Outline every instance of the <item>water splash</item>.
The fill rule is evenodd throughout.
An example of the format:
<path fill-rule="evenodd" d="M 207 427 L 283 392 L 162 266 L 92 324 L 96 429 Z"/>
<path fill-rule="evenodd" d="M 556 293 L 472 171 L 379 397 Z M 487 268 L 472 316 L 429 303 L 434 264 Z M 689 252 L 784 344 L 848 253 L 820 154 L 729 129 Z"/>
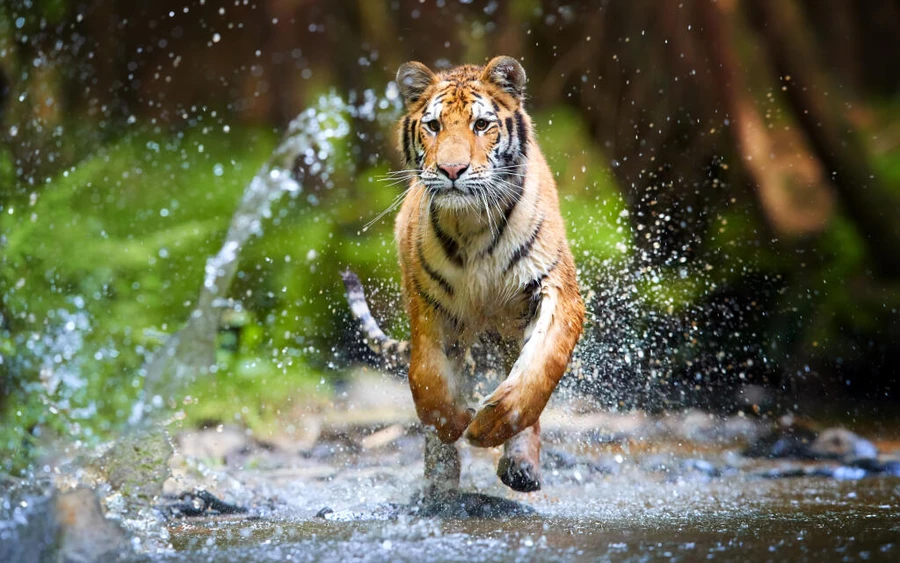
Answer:
<path fill-rule="evenodd" d="M 151 412 L 165 412 L 164 406 L 174 407 L 178 390 L 198 376 L 215 373 L 216 336 L 222 313 L 231 305 L 227 294 L 238 267 L 241 250 L 249 239 L 263 234 L 263 221 L 272 217 L 272 206 L 286 194 L 295 197 L 303 191 L 302 181 L 313 177 L 327 185 L 333 173 L 340 140 L 348 136 L 352 129 L 351 120 L 392 120 L 399 107 L 399 97 L 396 85 L 391 83 L 382 97 L 367 89 L 358 102 L 355 95 L 346 100 L 334 93 L 321 96 L 315 106 L 307 109 L 290 123 L 283 140 L 250 182 L 234 215 L 220 250 L 207 260 L 203 282 L 200 288 L 196 306 L 184 327 L 170 337 L 144 368 L 144 387 L 141 398 L 134 405 L 128 422 L 133 426 L 139 423 Z"/>

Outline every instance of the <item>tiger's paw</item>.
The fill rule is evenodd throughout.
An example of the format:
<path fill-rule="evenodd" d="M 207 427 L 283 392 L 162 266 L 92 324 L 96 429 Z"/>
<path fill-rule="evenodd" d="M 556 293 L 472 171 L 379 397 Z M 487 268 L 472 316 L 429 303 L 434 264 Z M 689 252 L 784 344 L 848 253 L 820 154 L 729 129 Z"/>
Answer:
<path fill-rule="evenodd" d="M 427 422 L 434 428 L 441 442 L 445 444 L 451 444 L 457 441 L 463 434 L 475 415 L 473 408 L 456 412 L 448 412 L 446 413 L 434 412 Z"/>
<path fill-rule="evenodd" d="M 526 424 L 522 419 L 518 394 L 509 388 L 501 385 L 485 402 L 465 432 L 466 439 L 473 445 L 479 447 L 490 447 L 499 446 L 535 421 Z"/>
<path fill-rule="evenodd" d="M 529 461 L 511 457 L 503 456 L 498 463 L 497 471 L 497 475 L 505 485 L 518 492 L 533 492 L 541 489 L 541 483 L 540 468 Z"/>

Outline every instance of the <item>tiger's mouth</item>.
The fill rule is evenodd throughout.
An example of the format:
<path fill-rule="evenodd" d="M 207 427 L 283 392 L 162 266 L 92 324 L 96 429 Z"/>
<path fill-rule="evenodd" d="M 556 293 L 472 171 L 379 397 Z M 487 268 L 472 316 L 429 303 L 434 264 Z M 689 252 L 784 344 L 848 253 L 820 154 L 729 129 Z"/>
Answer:
<path fill-rule="evenodd" d="M 457 184 L 450 186 L 432 186 L 428 188 L 431 200 L 436 207 L 449 210 L 458 211 L 472 210 L 479 203 L 479 199 L 475 193 L 466 187 Z"/>
<path fill-rule="evenodd" d="M 442 195 L 464 195 L 469 196 L 475 194 L 466 179 L 446 180 L 435 180 L 431 178 L 421 178 L 428 191 L 436 197 Z"/>
<path fill-rule="evenodd" d="M 432 199 L 435 203 L 445 207 L 458 207 L 471 206 L 476 194 L 463 187 L 457 186 L 450 186 L 448 187 L 442 186 L 428 189 Z"/>
<path fill-rule="evenodd" d="M 444 194 L 444 195 L 456 193 L 459 194 L 471 195 L 472 191 L 465 186 L 457 183 L 454 183 L 448 186 L 444 185 L 429 187 L 429 190 L 436 195 Z"/>

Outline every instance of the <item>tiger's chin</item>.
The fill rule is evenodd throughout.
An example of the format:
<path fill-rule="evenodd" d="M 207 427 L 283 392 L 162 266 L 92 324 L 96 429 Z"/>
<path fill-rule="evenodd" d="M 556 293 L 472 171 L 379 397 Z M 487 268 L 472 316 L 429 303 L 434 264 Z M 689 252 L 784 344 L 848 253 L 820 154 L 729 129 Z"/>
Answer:
<path fill-rule="evenodd" d="M 433 192 L 432 203 L 435 208 L 441 210 L 459 212 L 468 210 L 470 211 L 484 205 L 478 197 L 473 193 L 463 188 L 451 187 L 449 188 L 441 188 Z"/>

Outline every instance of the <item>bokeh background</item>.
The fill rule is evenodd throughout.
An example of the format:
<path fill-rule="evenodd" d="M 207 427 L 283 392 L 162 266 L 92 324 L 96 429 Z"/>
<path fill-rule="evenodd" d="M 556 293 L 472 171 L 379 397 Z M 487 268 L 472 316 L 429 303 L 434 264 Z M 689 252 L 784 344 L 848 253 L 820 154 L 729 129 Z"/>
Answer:
<path fill-rule="evenodd" d="M 272 151 L 289 120 L 306 108 L 338 100 L 351 129 L 327 178 L 308 177 L 299 196 L 277 203 L 261 237 L 247 243 L 221 324 L 216 374 L 192 382 L 179 406 L 184 425 L 233 420 L 259 430 L 292 417 L 292 402 L 308 393 L 325 393 L 354 374 L 353 367 L 371 361 L 349 320 L 338 272 L 349 265 L 364 278 L 376 316 L 397 336 L 405 334 L 390 217 L 363 229 L 403 188 L 380 180 L 399 164 L 391 122 L 398 114 L 390 83 L 399 64 L 412 59 L 440 68 L 508 53 L 521 60 L 529 75 L 527 108 L 534 118 L 540 144 L 557 176 L 562 204 L 592 315 L 565 388 L 609 409 L 672 409 L 692 406 L 767 415 L 834 403 L 853 415 L 896 402 L 900 357 L 900 3 L 895 0 L 721 0 L 568 2 L 548 0 L 274 0 L 204 1 L 26 0 L 0 3 L 0 448 L 5 469 L 14 469 L 59 435 L 90 443 L 120 428 L 143 387 L 141 366 L 190 315 L 209 255 L 216 253 L 246 185 Z M 369 103 L 381 118 L 361 119 L 351 108 Z"/>

